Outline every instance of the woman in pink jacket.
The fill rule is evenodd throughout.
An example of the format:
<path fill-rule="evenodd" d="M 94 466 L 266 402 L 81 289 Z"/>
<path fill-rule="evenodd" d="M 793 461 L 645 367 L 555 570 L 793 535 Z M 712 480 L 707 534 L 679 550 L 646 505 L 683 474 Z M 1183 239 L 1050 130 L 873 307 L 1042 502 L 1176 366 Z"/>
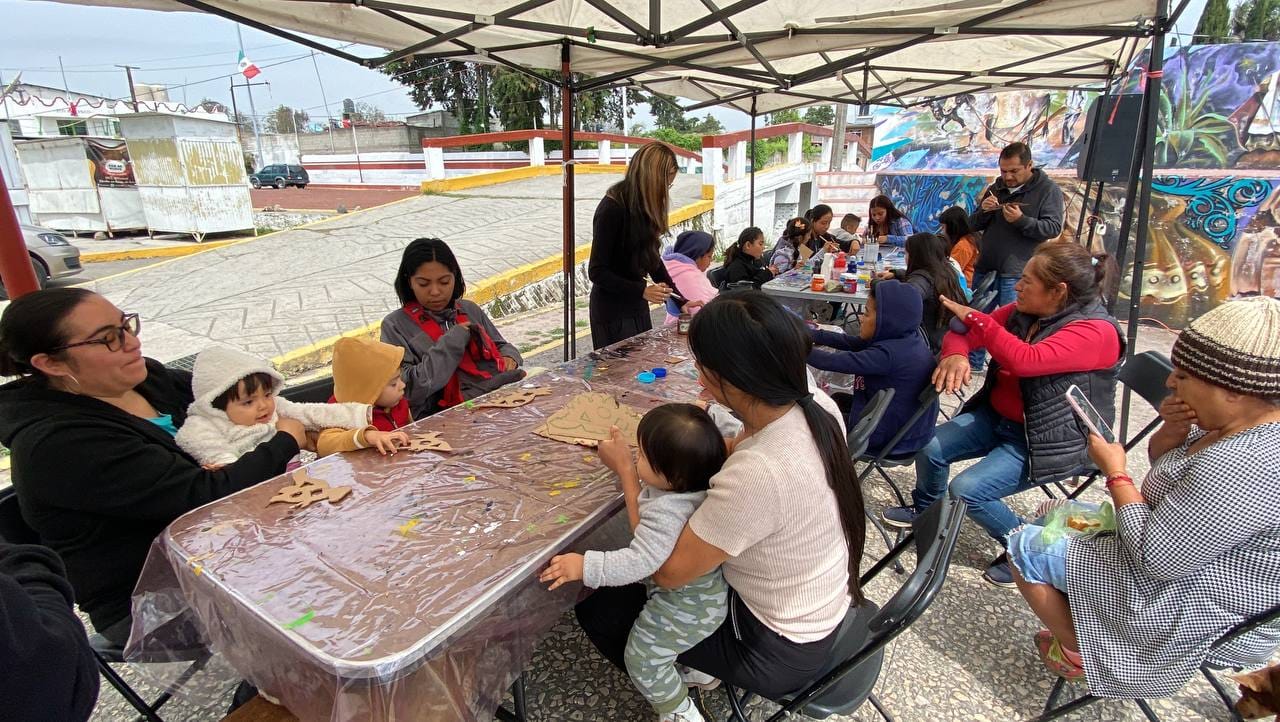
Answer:
<path fill-rule="evenodd" d="M 715 249 L 714 238 L 704 231 L 690 230 L 679 233 L 673 250 L 663 255 L 663 262 L 675 285 L 675 293 L 692 303 L 684 307 L 691 313 L 696 313 L 700 306 L 716 297 L 717 291 L 706 276 L 706 272 L 712 261 Z M 677 322 L 680 310 L 673 299 L 668 299 L 666 303 L 667 315 L 665 325 L 673 325 Z"/>

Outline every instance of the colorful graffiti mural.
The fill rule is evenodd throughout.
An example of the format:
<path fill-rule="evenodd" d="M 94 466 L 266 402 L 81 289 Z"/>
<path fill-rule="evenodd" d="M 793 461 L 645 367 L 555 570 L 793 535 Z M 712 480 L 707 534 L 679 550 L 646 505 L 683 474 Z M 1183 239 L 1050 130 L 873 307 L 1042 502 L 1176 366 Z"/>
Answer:
<path fill-rule="evenodd" d="M 1231 295 L 1257 293 L 1280 296 L 1280 42 L 1178 47 L 1167 51 L 1156 143 L 1156 167 L 1164 172 L 1153 179 L 1148 255 L 1142 269 L 1142 314 L 1177 329 Z M 882 191 L 895 200 L 919 230 L 936 228 L 938 214 L 951 204 L 971 209 L 985 185 L 993 180 L 999 149 L 1016 140 L 1031 144 L 1037 165 L 1046 169 L 1062 188 L 1067 202 L 1063 238 L 1091 243 L 1096 250 L 1117 251 L 1125 186 L 1105 186 L 1096 215 L 1084 212 L 1086 184 L 1073 177 L 1091 94 L 1076 92 L 1017 92 L 950 98 L 921 109 L 879 114 L 872 168 Z M 1147 58 L 1140 54 L 1124 84 L 1124 92 L 1138 92 Z M 1122 296 L 1130 286 L 1131 263 L 1122 282 Z M 911 173 L 920 170 L 949 170 L 955 173 Z"/>

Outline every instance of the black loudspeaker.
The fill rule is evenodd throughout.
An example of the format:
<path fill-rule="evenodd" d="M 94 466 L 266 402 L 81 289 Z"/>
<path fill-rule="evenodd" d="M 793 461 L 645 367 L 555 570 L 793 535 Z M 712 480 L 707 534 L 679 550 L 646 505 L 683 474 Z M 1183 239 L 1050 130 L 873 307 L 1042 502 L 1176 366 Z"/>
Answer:
<path fill-rule="evenodd" d="M 1136 148 L 1140 110 L 1142 99 L 1141 94 L 1124 94 L 1096 98 L 1090 106 L 1085 123 L 1080 154 L 1077 164 L 1077 178 L 1085 181 L 1123 182 L 1129 179 Z M 1096 114 L 1102 112 L 1094 134 Z"/>

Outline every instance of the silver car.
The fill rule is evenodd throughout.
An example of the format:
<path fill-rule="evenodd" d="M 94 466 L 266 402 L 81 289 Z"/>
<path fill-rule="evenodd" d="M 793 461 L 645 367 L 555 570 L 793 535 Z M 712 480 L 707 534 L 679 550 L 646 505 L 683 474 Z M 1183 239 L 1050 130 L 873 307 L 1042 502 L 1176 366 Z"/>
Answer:
<path fill-rule="evenodd" d="M 70 243 L 61 233 L 41 227 L 21 224 L 24 240 L 39 287 L 44 288 L 50 279 L 71 276 L 82 272 L 79 249 Z M 8 298 L 8 294 L 0 284 L 0 298 Z"/>

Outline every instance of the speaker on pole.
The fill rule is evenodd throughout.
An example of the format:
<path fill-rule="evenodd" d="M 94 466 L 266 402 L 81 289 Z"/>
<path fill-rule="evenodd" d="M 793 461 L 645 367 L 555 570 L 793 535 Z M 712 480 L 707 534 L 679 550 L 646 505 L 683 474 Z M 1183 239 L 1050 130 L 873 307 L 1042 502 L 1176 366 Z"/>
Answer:
<path fill-rule="evenodd" d="M 1077 170 L 1077 179 L 1093 182 L 1123 182 L 1128 180 L 1136 148 L 1138 124 L 1142 99 L 1142 94 L 1124 94 L 1099 97 L 1092 102 L 1088 111 Z M 1096 126 L 1095 134 L 1095 113 L 1103 114 Z"/>

